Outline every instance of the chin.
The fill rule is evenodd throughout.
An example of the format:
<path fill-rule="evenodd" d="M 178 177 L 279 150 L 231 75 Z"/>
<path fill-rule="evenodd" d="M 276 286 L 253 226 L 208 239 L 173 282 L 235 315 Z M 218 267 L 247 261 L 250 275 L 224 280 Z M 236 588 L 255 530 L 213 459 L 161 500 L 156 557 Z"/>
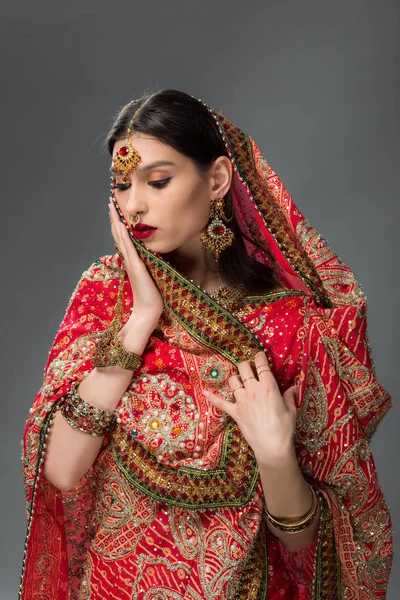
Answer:
<path fill-rule="evenodd" d="M 162 254 L 167 254 L 172 251 L 176 249 L 175 245 L 171 248 L 169 245 L 167 248 L 166 244 L 158 243 L 156 242 L 158 241 L 146 240 L 146 239 L 142 241 L 142 242 L 145 247 L 155 253 Z"/>

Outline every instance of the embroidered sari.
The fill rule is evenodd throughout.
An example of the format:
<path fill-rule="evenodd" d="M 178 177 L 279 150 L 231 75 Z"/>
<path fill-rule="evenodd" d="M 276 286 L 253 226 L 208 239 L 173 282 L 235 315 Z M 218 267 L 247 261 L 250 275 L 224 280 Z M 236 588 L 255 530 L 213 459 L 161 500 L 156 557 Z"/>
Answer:
<path fill-rule="evenodd" d="M 235 212 L 249 255 L 273 268 L 282 290 L 249 297 L 230 312 L 161 257 L 130 236 L 164 298 L 164 310 L 143 354 L 144 362 L 117 405 L 118 423 L 105 437 L 100 451 L 90 470 L 67 492 L 56 489 L 43 475 L 47 436 L 61 397 L 92 371 L 91 359 L 99 334 L 112 323 L 119 293 L 123 300 L 122 325 L 129 317 L 135 299 L 120 257 L 116 254 L 101 257 L 83 273 L 73 293 L 48 356 L 42 387 L 34 400 L 24 431 L 22 460 L 26 494 L 27 530 L 20 590 L 20 599 L 101 600 L 201 600 L 348 599 L 371 600 L 385 597 L 393 550 L 390 515 L 381 489 L 369 443 L 376 427 L 391 406 L 391 397 L 377 379 L 367 332 L 367 301 L 353 273 L 300 212 L 277 175 L 265 161 L 253 139 L 207 106 L 215 120 L 234 167 L 232 194 Z M 290 554 L 267 528 L 263 495 L 257 464 L 235 421 L 207 402 L 203 391 L 209 389 L 231 398 L 227 381 L 242 360 L 250 360 L 263 348 L 282 393 L 295 382 L 298 386 L 298 415 L 295 441 L 297 458 L 307 481 L 321 492 L 321 518 L 317 535 L 310 545 Z"/>

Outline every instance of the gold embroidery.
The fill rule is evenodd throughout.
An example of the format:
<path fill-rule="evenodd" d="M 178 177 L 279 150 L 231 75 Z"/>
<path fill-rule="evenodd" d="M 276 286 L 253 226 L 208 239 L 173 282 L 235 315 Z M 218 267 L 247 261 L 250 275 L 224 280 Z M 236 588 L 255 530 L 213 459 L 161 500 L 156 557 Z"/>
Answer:
<path fill-rule="evenodd" d="M 317 368 L 313 361 L 309 357 L 306 379 L 305 393 L 298 411 L 297 416 L 296 438 L 311 452 L 316 451 L 323 443 L 321 436 L 322 431 L 328 423 L 328 403 L 326 391 Z"/>
<path fill-rule="evenodd" d="M 358 282 L 350 270 L 341 268 L 344 264 L 330 246 L 323 243 L 321 236 L 311 225 L 307 219 L 300 221 L 296 229 L 296 234 L 303 248 L 307 253 L 318 271 L 326 291 L 335 303 L 343 305 L 357 305 L 363 294 Z"/>
<path fill-rule="evenodd" d="M 172 505 L 195 509 L 211 507 L 240 506 L 249 502 L 254 492 L 258 477 L 258 468 L 254 455 L 234 421 L 230 421 L 227 425 L 223 441 L 222 453 L 218 469 L 203 470 L 186 467 L 174 469 L 161 464 L 139 443 L 129 438 L 119 425 L 113 432 L 111 448 L 118 466 L 129 482 L 136 488 L 153 498 Z"/>

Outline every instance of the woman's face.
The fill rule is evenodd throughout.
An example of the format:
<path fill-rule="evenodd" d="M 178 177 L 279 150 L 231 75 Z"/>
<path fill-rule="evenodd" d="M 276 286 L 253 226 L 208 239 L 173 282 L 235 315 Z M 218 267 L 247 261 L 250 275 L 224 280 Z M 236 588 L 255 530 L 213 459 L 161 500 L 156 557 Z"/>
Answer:
<path fill-rule="evenodd" d="M 134 170 L 128 176 L 128 180 L 125 184 L 121 175 L 114 172 L 115 180 L 115 196 L 126 221 L 130 223 L 129 216 L 133 217 L 138 213 L 140 217 L 139 223 L 156 228 L 143 242 L 151 250 L 162 254 L 185 248 L 189 251 L 199 247 L 200 237 L 208 222 L 211 199 L 224 196 L 229 189 L 232 173 L 231 163 L 227 157 L 220 156 L 205 174 L 200 173 L 193 160 L 153 137 L 140 133 L 135 133 L 129 138 L 142 159 Z M 125 140 L 117 140 L 113 150 L 113 156 L 124 144 Z"/>

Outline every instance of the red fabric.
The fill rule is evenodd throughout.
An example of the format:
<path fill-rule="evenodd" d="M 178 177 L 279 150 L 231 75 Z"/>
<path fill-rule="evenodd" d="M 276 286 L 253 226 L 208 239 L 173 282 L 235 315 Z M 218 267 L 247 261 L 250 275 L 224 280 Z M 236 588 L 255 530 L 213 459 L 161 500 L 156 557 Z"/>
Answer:
<path fill-rule="evenodd" d="M 221 532 L 221 539 L 233 554 L 229 559 L 233 565 L 238 561 L 232 549 L 238 536 L 243 538 L 243 545 L 237 544 L 237 554 L 249 551 L 250 541 L 247 527 L 256 531 L 260 523 L 261 505 L 261 483 L 257 487 L 253 500 L 246 508 L 197 511 L 198 517 L 194 517 L 187 510 L 168 507 L 131 489 L 127 492 L 106 441 L 92 471 L 70 493 L 57 490 L 42 476 L 38 477 L 35 498 L 35 516 L 29 540 L 24 585 L 24 598 L 40 598 L 44 592 L 58 598 L 79 598 L 78 589 L 86 579 L 82 572 L 83 558 L 91 567 L 91 598 L 130 598 L 139 575 L 137 560 L 141 560 L 138 598 L 145 598 L 145 592 L 168 581 L 168 590 L 187 599 L 208 593 L 202 586 L 197 554 L 191 560 L 177 549 L 177 537 L 171 534 L 169 513 L 174 509 L 174 520 L 179 519 L 191 531 L 193 548 L 205 546 L 204 564 L 213 570 L 222 569 L 221 557 L 215 556 L 207 540 Z M 91 348 L 91 334 L 101 329 L 109 319 L 109 307 L 115 302 L 118 279 L 108 279 L 117 265 L 116 257 L 103 257 L 100 264 L 94 264 L 82 278 L 59 330 L 49 355 L 43 387 L 35 399 L 24 437 L 24 449 L 27 460 L 30 446 L 40 434 L 41 415 L 46 411 L 44 397 L 50 397 L 52 405 L 75 380 L 81 380 L 91 368 L 90 359 L 84 360 L 85 348 Z M 298 334 L 303 324 L 305 295 L 274 302 L 251 314 L 252 323 L 268 314 L 268 325 L 282 332 L 286 321 L 290 323 L 285 338 L 276 335 L 271 341 L 271 358 L 276 362 L 275 373 L 281 389 L 286 388 L 299 373 L 302 341 Z M 279 541 L 269 534 L 269 585 L 267 598 L 305 598 L 303 588 L 312 583 L 315 542 L 306 553 L 306 564 L 297 584 L 293 571 L 294 554 L 289 557 Z M 174 346 L 157 333 L 152 338 L 145 356 L 142 377 L 165 372 L 165 366 L 175 354 L 176 379 L 190 389 L 190 382 L 183 378 L 185 362 L 190 360 L 190 352 L 182 350 L 177 354 Z M 121 501 L 118 510 L 128 507 L 132 515 L 136 512 L 152 515 L 142 526 L 132 527 L 130 523 L 110 535 L 106 531 L 113 519 L 108 503 L 113 477 L 116 497 Z M 214 428 L 210 427 L 210 438 L 203 457 L 211 464 L 215 461 L 221 430 L 221 412 L 209 409 L 212 414 Z M 37 457 L 35 452 L 24 465 L 29 503 L 33 490 L 27 482 L 34 480 Z M 123 546 L 132 544 L 132 536 L 137 536 L 139 541 L 135 549 L 119 559 L 115 559 Z M 122 413 L 122 422 L 136 428 L 141 415 Z M 129 315 L 132 302 L 130 286 L 125 285 L 125 319 Z M 168 566 L 153 568 L 151 563 L 161 556 L 170 559 L 175 568 Z M 91 523 L 95 502 L 100 502 L 102 515 L 95 524 Z M 166 316 L 160 327 L 171 337 L 180 332 L 172 331 Z M 225 598 L 226 591 L 215 584 L 212 597 Z M 96 480 L 96 493 L 91 497 L 92 482 Z M 106 471 L 108 478 L 100 486 L 99 481 Z M 304 562 L 305 550 L 299 551 L 299 560 Z M 177 459 L 175 465 L 188 464 L 187 460 Z M 140 377 L 136 376 L 131 383 L 134 390 Z M 175 569 L 179 561 L 186 567 L 182 570 Z M 196 531 L 197 518 L 201 523 L 201 531 Z M 172 411 L 177 426 L 182 424 Z M 225 360 L 226 378 L 230 371 Z M 147 409 L 143 405 L 139 411 L 142 415 Z M 142 435 L 143 443 L 151 441 Z M 278 355 L 284 350 L 284 358 Z M 236 571 L 232 566 L 227 571 Z"/>
<path fill-rule="evenodd" d="M 213 113 L 235 168 L 233 191 L 235 211 L 243 232 L 259 244 L 246 243 L 249 254 L 274 268 L 277 279 L 288 291 L 280 297 L 269 296 L 255 308 L 251 303 L 235 321 L 161 259 L 132 239 L 163 295 L 166 309 L 144 352 L 144 363 L 118 404 L 120 424 L 112 436 L 108 435 L 92 468 L 70 492 L 59 492 L 42 476 L 46 431 L 59 399 L 69 390 L 73 381 L 81 381 L 92 369 L 91 358 L 98 336 L 113 320 L 119 279 L 124 275 L 118 256 L 100 258 L 83 275 L 72 296 L 49 355 L 42 387 L 37 395 L 26 425 L 23 443 L 23 463 L 27 505 L 28 529 L 20 598 L 26 600 L 47 598 L 78 599 L 128 598 L 185 600 L 243 598 L 333 599 L 340 597 L 362 600 L 384 598 L 391 565 L 392 544 L 390 515 L 378 480 L 369 442 L 376 427 L 391 406 L 390 394 L 378 383 L 367 338 L 366 300 L 353 274 L 305 219 L 273 170 L 267 165 L 254 141 L 218 114 Z M 248 354 L 264 346 L 282 393 L 294 382 L 299 387 L 296 451 L 303 473 L 322 496 L 326 510 L 321 531 L 309 548 L 290 554 L 266 529 L 260 480 L 249 483 L 249 498 L 242 503 L 253 468 L 251 458 L 242 467 L 243 488 L 234 487 L 237 451 L 241 446 L 230 421 L 207 402 L 203 393 L 208 387 L 229 395 L 227 382 L 243 352 Z M 218 486 L 226 485 L 218 470 L 232 473 L 231 497 L 218 498 Z M 129 318 L 133 301 L 129 283 L 125 279 L 123 323 Z M 200 508 L 185 504 L 192 497 L 199 503 L 213 497 L 215 506 Z M 198 481 L 201 493 L 192 495 L 191 481 Z M 210 368 L 218 368 L 218 382 L 210 376 Z M 202 475 L 210 481 L 201 489 Z"/>

